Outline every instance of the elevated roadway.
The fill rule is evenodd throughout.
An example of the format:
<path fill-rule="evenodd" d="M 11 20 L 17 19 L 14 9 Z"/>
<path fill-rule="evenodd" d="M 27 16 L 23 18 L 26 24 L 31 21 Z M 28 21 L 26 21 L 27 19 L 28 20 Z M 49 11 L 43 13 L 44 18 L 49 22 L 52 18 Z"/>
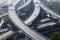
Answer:
<path fill-rule="evenodd" d="M 36 18 L 39 14 L 40 10 L 39 3 L 40 3 L 39 1 L 37 5 L 36 3 L 37 2 L 33 0 L 35 8 L 33 13 L 32 14 L 24 23 L 27 24 L 31 23 L 35 18 L 36 20 Z M 23 8 L 29 4 L 29 2 L 30 4 L 32 0 L 27 0 L 27 2 L 23 5 L 17 9 L 17 11 Z M 14 2 L 14 4 L 15 4 L 15 3 Z"/>
<path fill-rule="evenodd" d="M 47 6 L 44 5 L 46 4 L 42 4 L 44 3 L 40 1 L 40 7 L 44 10 L 50 14 L 54 15 L 55 16 L 60 19 L 60 15 L 55 12 L 47 7 Z"/>
<path fill-rule="evenodd" d="M 40 12 L 40 8 L 39 4 L 40 2 L 36 0 L 33 0 L 35 8 L 31 16 L 23 23 L 28 24 L 30 23 L 36 19 Z M 38 2 L 38 4 L 35 3 Z"/>
<path fill-rule="evenodd" d="M 42 37 L 42 36 L 35 32 L 24 24 L 21 20 L 21 18 L 20 20 L 15 11 L 15 7 L 13 6 L 11 7 L 9 7 L 9 16 L 14 24 L 18 27 L 17 28 L 22 30 L 25 34 L 26 35 L 31 38 L 35 40 L 41 40 L 39 39 L 43 40 L 47 40 L 46 39 Z M 39 2 L 39 0 L 34 0 L 34 4 L 36 2 Z M 12 13 L 13 13 L 13 14 L 12 15 Z"/>
<path fill-rule="evenodd" d="M 35 40 L 41 40 L 39 39 L 44 40 L 48 40 L 44 38 L 40 35 L 39 37 L 39 34 L 38 34 L 31 29 L 29 28 L 25 25 L 23 23 L 21 20 L 20 18 L 19 20 L 19 18 L 14 10 L 15 10 L 14 7 L 9 7 L 9 16 L 14 24 L 18 27 L 17 28 L 22 30 L 26 35 Z M 43 6 L 45 5 L 41 3 L 40 6 L 41 7 L 46 11 L 47 11 L 51 14 L 52 14 L 60 18 L 60 16 L 59 16 L 49 9 L 45 6 Z M 40 3 L 39 0 L 34 0 L 34 3 Z M 12 15 L 12 13 L 13 13 L 13 14 Z M 23 26 L 22 27 L 22 25 L 23 25 Z"/>
<path fill-rule="evenodd" d="M 14 8 L 14 7 L 9 7 L 9 16 L 14 24 L 17 26 L 18 29 L 22 30 L 25 33 L 25 35 L 27 35 L 29 37 L 35 40 L 40 40 L 41 39 L 41 40 L 47 40 L 44 38 L 42 36 L 35 32 L 27 26 L 21 21 L 21 19 L 19 19 L 19 17 L 16 15 L 16 12 L 14 11 L 15 9 L 14 10 L 12 8 Z M 11 11 L 12 10 L 12 11 Z M 12 14 L 13 13 L 13 14 Z"/>
<path fill-rule="evenodd" d="M 0 24 L 0 28 L 4 22 L 4 18 L 2 18 Z"/>
<path fill-rule="evenodd" d="M 21 21 L 21 18 L 20 20 L 15 11 L 15 6 L 18 2 L 20 0 L 17 0 L 14 4 L 13 6 L 9 6 L 9 11 L 8 9 L 9 13 L 9 16 L 12 21 L 17 27 L 18 29 L 23 31 L 26 35 L 34 40 L 41 40 L 39 39 L 43 40 L 47 40 L 44 38 L 36 32 L 35 32 L 27 26 Z M 39 2 L 39 0 L 34 0 L 34 3 Z M 36 8 L 38 7 L 35 5 L 36 7 L 35 7 L 36 9 L 34 10 L 38 11 L 36 13 L 39 11 L 35 10 L 37 9 L 39 8 L 40 10 L 40 7 Z M 13 35 L 13 32 L 11 30 L 9 34 L 12 33 Z M 4 35 L 4 37 L 8 36 L 9 35 Z M 1 38 L 3 38 L 2 35 Z"/>
<path fill-rule="evenodd" d="M 14 4 L 14 6 L 10 7 L 9 8 L 9 16 L 14 24 L 19 27 L 17 28 L 20 29 L 27 35 L 31 37 L 32 37 L 32 39 L 38 40 L 42 39 L 40 40 L 48 40 L 46 39 L 41 36 L 38 35 L 40 34 L 38 34 L 31 29 L 27 27 L 27 26 L 22 23 L 24 22 L 21 22 L 21 18 L 20 20 L 15 11 L 15 8 L 14 7 L 18 1 Z M 34 3 L 38 4 L 36 3 L 40 3 L 40 5 L 38 5 L 46 11 L 53 15 L 54 15 L 59 18 L 60 18 L 60 16 L 58 15 L 47 7 L 40 1 L 39 2 L 35 2 L 38 0 L 33 0 L 34 2 Z M 14 33 L 12 31 L 9 33 Z M 25 6 L 21 7 L 22 8 Z M 20 9 L 19 8 L 19 10 L 20 10 Z M 17 21 L 16 22 L 16 20 L 17 20 Z M 28 23 L 27 22 L 27 24 L 28 24 Z"/>

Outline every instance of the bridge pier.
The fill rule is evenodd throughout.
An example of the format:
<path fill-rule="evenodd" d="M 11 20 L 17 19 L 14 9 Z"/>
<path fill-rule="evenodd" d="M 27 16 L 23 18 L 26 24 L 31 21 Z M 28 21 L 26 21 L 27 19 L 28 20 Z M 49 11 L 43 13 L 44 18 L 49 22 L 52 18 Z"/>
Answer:
<path fill-rule="evenodd" d="M 15 39 L 13 40 L 17 40 L 17 35 L 16 35 L 13 37 Z"/>
<path fill-rule="evenodd" d="M 1 40 L 7 40 L 5 39 L 7 38 L 3 39 Z"/>
<path fill-rule="evenodd" d="M 49 18 L 52 22 L 52 16 L 53 15 L 49 14 L 51 16 Z"/>
<path fill-rule="evenodd" d="M 25 35 L 25 40 L 29 40 L 30 39 L 26 36 Z"/>

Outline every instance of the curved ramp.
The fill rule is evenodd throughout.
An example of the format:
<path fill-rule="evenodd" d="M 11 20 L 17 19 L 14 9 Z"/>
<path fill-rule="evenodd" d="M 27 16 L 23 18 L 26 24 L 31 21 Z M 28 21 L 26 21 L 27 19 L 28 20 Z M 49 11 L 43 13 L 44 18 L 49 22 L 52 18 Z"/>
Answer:
<path fill-rule="evenodd" d="M 47 40 L 44 38 L 40 35 L 35 32 L 24 24 L 23 23 L 21 20 L 21 18 L 20 20 L 15 11 L 15 7 L 13 6 L 11 7 L 9 7 L 9 16 L 14 24 L 18 27 L 17 28 L 22 30 L 26 35 L 35 40 L 41 40 L 39 39 L 43 40 Z M 38 0 L 36 0 L 36 1 L 37 1 Z"/>
<path fill-rule="evenodd" d="M 27 2 L 23 5 L 17 9 L 17 11 L 23 8 L 29 4 L 29 2 L 30 4 L 32 0 L 27 0 Z M 15 5 L 19 2 L 17 2 L 13 4 L 13 5 L 17 6 Z"/>
<path fill-rule="evenodd" d="M 4 18 L 3 17 L 0 24 L 0 28 L 4 22 Z"/>
<path fill-rule="evenodd" d="M 23 23 L 28 24 L 35 20 L 37 16 L 38 16 L 40 12 L 40 9 L 39 2 L 40 4 L 39 0 L 33 0 L 35 7 L 34 11 L 30 17 Z M 37 3 L 39 4 L 36 4 Z"/>
<path fill-rule="evenodd" d="M 27 26 L 23 24 L 23 21 L 22 23 L 20 18 L 19 20 L 19 18 L 15 12 L 15 8 L 12 6 L 13 7 L 9 7 L 9 16 L 14 24 L 19 27 L 17 28 L 20 29 L 26 34 L 26 35 L 31 37 L 32 39 L 37 40 L 41 40 L 39 39 L 44 40 L 48 40 L 44 38 L 35 32 L 31 29 L 27 27 Z M 47 9 L 42 6 L 44 5 L 40 5 L 43 9 L 47 11 Z M 18 2 L 20 1 L 18 0 L 14 5 L 14 7 L 17 3 Z M 34 0 L 36 1 L 38 0 Z M 12 33 L 12 32 L 11 31 L 11 33 Z"/>
<path fill-rule="evenodd" d="M 14 24 L 16 25 L 18 29 L 22 30 L 26 35 L 35 40 L 41 40 L 39 39 L 43 40 L 47 40 L 40 35 L 35 32 L 31 29 L 26 26 L 21 20 L 21 18 L 20 20 L 15 11 L 15 8 L 13 7 L 9 7 L 9 16 Z"/>
<path fill-rule="evenodd" d="M 11 7 L 9 8 L 13 8 L 8 10 L 11 10 L 9 11 L 9 15 L 13 23 L 17 26 L 18 26 L 18 28 L 22 30 L 25 34 L 29 36 L 33 39 L 36 40 L 41 40 L 39 39 L 43 40 L 47 40 L 46 39 L 40 36 L 38 35 L 40 34 L 38 34 L 31 29 L 29 28 L 21 22 L 21 18 L 20 20 L 19 18 L 16 14 L 14 10 L 16 9 L 13 9 L 15 7 Z M 47 9 L 45 9 L 46 7 L 44 9 L 43 5 L 41 5 L 43 9 L 47 11 L 48 10 L 48 12 L 49 12 L 54 15 L 56 16 L 57 15 L 53 14 L 53 12 L 49 10 Z M 13 15 L 12 13 L 13 11 Z M 17 20 L 17 21 L 16 22 L 16 20 Z"/>
<path fill-rule="evenodd" d="M 52 10 L 50 9 L 46 6 L 40 1 L 40 7 L 51 14 L 59 18 L 60 18 L 59 14 L 58 14 Z"/>
<path fill-rule="evenodd" d="M 40 4 L 39 0 L 35 1 L 37 0 L 33 0 L 35 7 L 34 12 L 32 14 L 24 23 L 27 24 L 31 23 L 35 18 L 36 20 L 36 18 L 39 14 L 40 11 L 39 2 Z M 27 0 L 27 2 L 22 6 L 17 9 L 17 11 L 23 8 L 29 4 L 29 2 L 30 4 L 32 0 Z M 36 4 L 37 2 L 38 4 L 39 5 Z M 14 4 L 15 4 L 15 3 L 14 2 Z"/>

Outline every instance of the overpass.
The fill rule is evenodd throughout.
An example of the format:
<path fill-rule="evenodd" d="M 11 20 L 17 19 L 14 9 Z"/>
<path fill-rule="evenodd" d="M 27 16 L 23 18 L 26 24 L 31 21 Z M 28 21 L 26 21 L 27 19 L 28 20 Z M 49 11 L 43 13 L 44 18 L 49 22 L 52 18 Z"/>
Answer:
<path fill-rule="evenodd" d="M 21 18 L 20 20 L 15 11 L 15 6 L 18 2 L 20 0 L 18 0 L 12 5 L 14 6 L 10 6 L 8 12 L 9 10 L 9 16 L 14 24 L 16 25 L 19 30 L 21 29 L 25 34 L 34 40 L 41 40 L 39 39 L 43 40 L 47 40 L 46 39 L 42 37 L 42 36 L 35 32 L 24 24 L 21 20 Z M 35 10 L 37 12 L 41 11 L 40 10 L 40 9 L 39 5 L 38 8 L 37 7 L 35 4 Z M 37 1 L 38 0 L 34 0 L 34 4 L 35 2 L 39 2 L 39 0 Z M 36 10 L 36 8 L 37 10 L 39 7 L 39 11 Z M 12 33 L 11 31 L 9 34 Z M 6 34 L 4 37 L 7 36 Z M 37 14 L 35 12 L 33 13 Z M 13 14 L 12 15 L 12 13 L 13 13 Z M 2 36 L 1 37 L 2 39 Z"/>
<path fill-rule="evenodd" d="M 48 40 L 42 37 L 41 35 L 39 36 L 40 35 L 33 31 L 34 31 L 27 27 L 26 25 L 23 24 L 23 22 L 21 22 L 21 19 L 20 20 L 15 11 L 15 8 L 14 7 L 16 4 L 14 3 L 14 6 L 9 7 L 9 16 L 11 18 L 12 22 L 17 26 L 19 26 L 16 28 L 21 29 L 28 36 L 32 37 L 32 39 L 39 40 L 41 39 L 41 40 Z M 60 18 L 60 16 L 57 15 L 57 14 L 56 14 L 47 7 L 43 3 L 41 3 L 41 1 L 38 0 L 38 1 L 37 0 L 34 0 L 34 3 L 39 3 L 40 5 L 39 5 L 41 8 L 43 8 L 45 11 L 48 11 L 51 14 L 55 15 L 56 17 Z M 13 31 L 10 31 L 10 33 L 12 33 L 13 34 Z M 17 1 L 16 3 L 19 2 Z M 16 19 L 16 20 L 13 19 Z M 21 8 L 23 8 L 21 7 Z M 12 14 L 12 13 L 14 13 Z M 24 25 L 22 26 L 22 25 Z M 27 28 L 25 29 L 25 28 Z M 28 29 L 26 30 L 26 29 Z M 28 31 L 28 30 L 30 30 Z M 33 34 L 35 34 L 33 35 Z M 37 7 L 37 6 L 36 6 Z M 19 9 L 20 10 L 20 9 Z M 17 20 L 17 21 L 16 20 Z M 27 23 L 28 24 L 28 23 Z M 20 26 L 21 26 L 21 27 Z M 30 31 L 30 32 L 29 31 Z M 1 37 L 2 37 L 2 36 Z"/>
<path fill-rule="evenodd" d="M 15 7 L 13 6 L 12 7 L 9 7 L 9 16 L 11 18 L 12 22 L 16 25 L 19 30 L 21 29 L 25 33 L 25 35 L 29 36 L 31 38 L 35 40 L 40 40 L 41 39 L 41 40 L 47 40 L 41 36 L 42 36 L 35 32 L 31 29 L 30 28 L 23 24 L 23 22 L 21 21 L 21 19 L 19 19 L 19 17 L 17 15 L 14 10 L 15 10 Z M 34 3 L 39 2 L 39 0 L 34 0 Z M 35 5 L 36 7 L 35 7 L 36 9 L 35 10 L 37 11 L 36 9 L 38 9 L 39 8 L 40 9 L 39 5 L 38 8 L 37 8 L 37 6 Z M 38 12 L 41 11 L 39 10 Z M 14 13 L 12 14 L 12 13 Z M 13 16 L 14 15 L 14 16 Z M 22 26 L 23 25 L 23 26 Z"/>
<path fill-rule="evenodd" d="M 48 13 L 53 15 L 60 19 L 60 18 L 59 14 L 58 14 L 52 10 L 50 9 L 46 6 L 40 1 L 40 7 L 44 10 L 48 12 Z"/>

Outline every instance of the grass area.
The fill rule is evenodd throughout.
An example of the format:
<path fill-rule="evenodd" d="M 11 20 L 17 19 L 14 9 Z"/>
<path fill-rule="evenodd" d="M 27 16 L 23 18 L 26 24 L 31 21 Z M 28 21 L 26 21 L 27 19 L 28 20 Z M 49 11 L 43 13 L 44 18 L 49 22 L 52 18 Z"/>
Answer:
<path fill-rule="evenodd" d="M 10 18 L 9 17 L 5 19 L 5 22 L 9 23 L 10 22 L 11 22 Z"/>
<path fill-rule="evenodd" d="M 60 3 L 52 2 L 47 2 L 46 0 L 45 5 L 47 6 L 51 9 L 58 13 L 60 13 Z"/>
<path fill-rule="evenodd" d="M 60 32 L 55 32 L 51 33 L 49 38 L 52 40 L 60 40 Z"/>

